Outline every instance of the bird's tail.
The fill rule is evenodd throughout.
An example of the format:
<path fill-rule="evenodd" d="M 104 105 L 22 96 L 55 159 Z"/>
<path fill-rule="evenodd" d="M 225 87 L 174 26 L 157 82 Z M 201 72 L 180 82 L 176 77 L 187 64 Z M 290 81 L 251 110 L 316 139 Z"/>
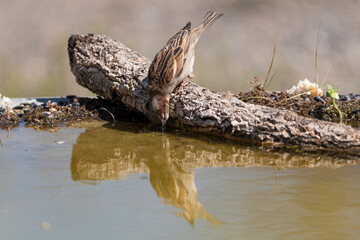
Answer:
<path fill-rule="evenodd" d="M 223 13 L 217 13 L 214 11 L 208 11 L 204 17 L 200 25 L 195 28 L 195 31 L 198 32 L 202 33 L 203 32 L 209 27 L 218 19 L 223 16 Z"/>

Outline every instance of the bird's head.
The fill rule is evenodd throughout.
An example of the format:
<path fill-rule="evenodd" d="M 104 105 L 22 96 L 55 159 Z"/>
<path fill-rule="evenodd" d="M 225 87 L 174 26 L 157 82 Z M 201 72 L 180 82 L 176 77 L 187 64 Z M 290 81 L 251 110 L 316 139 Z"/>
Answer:
<path fill-rule="evenodd" d="M 164 131 L 166 126 L 167 121 L 169 117 L 169 98 L 165 95 L 156 95 L 152 97 L 148 101 L 147 105 L 148 111 L 148 116 L 152 123 L 157 125 L 161 125 L 162 130 Z"/>

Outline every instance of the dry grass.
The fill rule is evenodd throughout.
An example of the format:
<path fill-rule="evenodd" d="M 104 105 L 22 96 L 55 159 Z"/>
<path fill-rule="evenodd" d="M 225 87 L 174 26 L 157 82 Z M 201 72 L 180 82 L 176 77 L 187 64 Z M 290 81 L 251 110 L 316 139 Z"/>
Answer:
<path fill-rule="evenodd" d="M 262 87 L 266 90 L 272 81 L 276 73 L 276 72 L 273 74 L 268 84 L 267 83 L 268 80 L 271 72 L 275 57 L 276 49 L 277 37 L 275 37 L 272 58 L 268 71 L 266 78 Z"/>
<path fill-rule="evenodd" d="M 318 31 L 316 44 L 314 56 L 314 81 L 317 86 L 318 84 L 318 79 L 317 66 L 318 68 L 317 64 L 318 50 L 320 42 L 321 23 L 322 22 L 320 22 Z M 317 92 L 317 89 L 316 90 Z"/>

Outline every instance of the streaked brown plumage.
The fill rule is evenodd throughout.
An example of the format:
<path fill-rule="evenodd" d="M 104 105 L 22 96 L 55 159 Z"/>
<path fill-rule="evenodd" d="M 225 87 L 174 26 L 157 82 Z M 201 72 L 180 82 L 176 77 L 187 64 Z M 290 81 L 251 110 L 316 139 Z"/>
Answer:
<path fill-rule="evenodd" d="M 208 11 L 204 17 L 201 24 L 195 28 L 191 28 L 191 22 L 188 22 L 181 30 L 168 40 L 164 47 L 157 53 L 149 69 L 148 75 L 149 85 L 148 94 L 149 92 L 149 99 L 147 105 L 149 118 L 154 124 L 161 125 L 163 130 L 165 128 L 167 120 L 169 117 L 169 103 L 170 95 L 179 84 L 194 77 L 193 70 L 195 47 L 198 40 L 203 32 L 214 22 L 224 14 Z"/>

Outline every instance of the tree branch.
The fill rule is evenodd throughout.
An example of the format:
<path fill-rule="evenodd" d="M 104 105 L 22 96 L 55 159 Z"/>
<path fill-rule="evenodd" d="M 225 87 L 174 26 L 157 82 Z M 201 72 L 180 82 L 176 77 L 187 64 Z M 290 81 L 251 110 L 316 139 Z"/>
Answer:
<path fill-rule="evenodd" d="M 188 83 L 178 95 L 172 97 L 170 104 L 170 114 L 171 120 L 168 124 L 173 127 L 180 127 L 202 132 L 220 135 L 235 139 L 257 143 L 264 145 L 277 147 L 296 146 L 306 150 L 328 150 L 344 152 L 351 154 L 360 155 L 360 131 L 345 125 L 321 121 L 300 116 L 290 111 L 277 109 L 243 102 L 236 98 L 201 87 L 193 83 Z M 148 97 L 147 92 L 148 83 L 147 76 L 150 60 L 131 50 L 122 44 L 104 36 L 89 34 L 87 35 L 72 35 L 69 39 L 68 48 L 71 70 L 75 76 L 78 83 L 104 98 L 117 103 L 122 103 L 137 112 L 148 114 L 145 105 Z"/>

